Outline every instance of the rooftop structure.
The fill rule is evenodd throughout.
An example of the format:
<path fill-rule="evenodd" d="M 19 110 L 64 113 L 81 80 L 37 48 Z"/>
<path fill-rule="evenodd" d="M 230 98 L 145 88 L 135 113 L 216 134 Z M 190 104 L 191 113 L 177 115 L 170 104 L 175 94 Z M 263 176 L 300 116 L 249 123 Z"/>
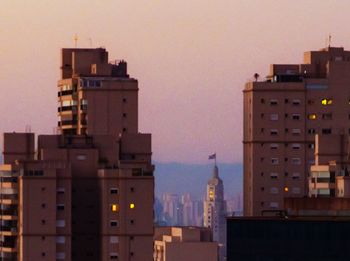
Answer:
<path fill-rule="evenodd" d="M 315 51 L 305 52 L 303 64 L 275 64 L 270 66 L 270 72 L 265 81 L 256 80 L 246 83 L 244 92 L 244 215 L 255 216 L 261 215 L 263 210 L 273 210 L 284 209 L 284 197 L 303 197 L 309 195 L 309 183 L 310 167 L 315 164 L 315 135 L 348 134 L 350 130 L 349 118 L 350 112 L 350 91 L 347 87 L 350 83 L 350 52 L 341 48 L 330 47 Z M 333 150 L 329 145 L 325 150 Z"/>

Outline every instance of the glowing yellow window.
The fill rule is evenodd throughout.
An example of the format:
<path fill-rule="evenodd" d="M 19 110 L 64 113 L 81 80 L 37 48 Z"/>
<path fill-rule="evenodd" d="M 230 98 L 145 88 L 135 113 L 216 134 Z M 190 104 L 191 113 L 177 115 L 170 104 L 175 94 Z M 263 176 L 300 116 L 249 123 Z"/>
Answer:
<path fill-rule="evenodd" d="M 214 191 L 210 190 L 209 193 L 209 199 L 212 200 L 214 199 Z"/>
<path fill-rule="evenodd" d="M 322 99 L 321 104 L 324 105 L 331 105 L 333 101 L 332 99 Z"/>
<path fill-rule="evenodd" d="M 130 203 L 130 207 L 129 205 L 130 209 L 134 209 L 135 208 L 135 204 L 134 203 Z"/>
<path fill-rule="evenodd" d="M 289 190 L 288 186 L 287 188 L 286 186 L 284 189 L 285 192 L 288 192 Z"/>
<path fill-rule="evenodd" d="M 119 205 L 117 204 L 112 204 L 111 207 L 111 211 L 114 212 L 118 212 L 119 210 Z"/>
<path fill-rule="evenodd" d="M 317 117 L 317 115 L 315 114 L 309 114 L 308 117 L 310 120 L 315 120 Z"/>

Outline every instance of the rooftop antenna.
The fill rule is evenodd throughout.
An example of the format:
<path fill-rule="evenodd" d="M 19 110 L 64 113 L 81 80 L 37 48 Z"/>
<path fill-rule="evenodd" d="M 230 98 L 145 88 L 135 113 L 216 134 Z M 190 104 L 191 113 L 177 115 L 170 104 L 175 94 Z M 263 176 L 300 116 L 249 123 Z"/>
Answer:
<path fill-rule="evenodd" d="M 331 46 L 331 42 L 332 38 L 331 34 L 329 34 L 328 39 L 328 45 L 329 49 Z"/>
<path fill-rule="evenodd" d="M 75 48 L 77 48 L 78 39 L 78 35 L 76 33 L 74 36 L 74 40 Z"/>

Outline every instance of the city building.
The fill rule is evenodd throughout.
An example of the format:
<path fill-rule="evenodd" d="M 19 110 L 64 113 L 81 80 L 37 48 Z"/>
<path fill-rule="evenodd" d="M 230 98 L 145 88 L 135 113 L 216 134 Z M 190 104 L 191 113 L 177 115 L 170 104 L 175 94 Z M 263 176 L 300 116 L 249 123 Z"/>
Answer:
<path fill-rule="evenodd" d="M 0 167 L 1 237 L 1 260 L 18 260 L 22 261 L 45 260 L 72 260 L 76 261 L 117 260 L 153 260 L 153 239 L 154 167 L 151 162 L 151 134 L 139 134 L 137 124 L 137 81 L 129 79 L 126 73 L 126 63 L 123 61 L 123 73 L 116 67 L 107 63 L 108 53 L 102 48 L 96 49 L 62 49 L 62 79 L 59 83 L 59 127 L 62 135 L 39 135 L 36 143 L 34 133 L 4 133 L 4 164 Z M 82 120 L 87 120 L 87 124 L 81 124 Z M 69 121 L 67 117 L 71 117 L 70 124 L 64 121 Z"/>
<path fill-rule="evenodd" d="M 155 227 L 154 246 L 154 261 L 204 261 L 202 260 L 211 261 L 218 261 L 218 243 L 212 241 L 212 234 L 211 230 L 207 228 L 191 227 Z"/>
<path fill-rule="evenodd" d="M 215 162 L 212 178 L 208 181 L 207 188 L 206 199 L 204 203 L 204 227 L 207 227 L 211 229 L 213 234 L 213 240 L 219 243 L 220 248 L 219 255 L 221 260 L 225 260 L 226 247 L 226 203 L 224 199 L 224 191 L 223 182 L 219 176 L 219 171 L 217 166 Z"/>
<path fill-rule="evenodd" d="M 349 172 L 350 166 L 349 155 L 349 136 L 343 134 L 339 135 L 333 134 L 331 135 L 316 135 L 315 144 L 315 164 L 311 166 L 309 181 L 309 197 L 315 197 L 319 198 L 324 197 L 341 197 L 350 198 L 350 179 Z"/>
<path fill-rule="evenodd" d="M 232 217 L 227 219 L 227 260 L 232 261 L 275 261 L 279 260 L 294 261 L 307 261 L 311 260 L 324 261 L 343 261 L 350 260 L 350 249 L 348 246 L 348 236 L 350 232 L 350 217 L 336 217 L 332 216 L 324 217 L 319 217 L 315 216 L 309 217 L 295 217 L 291 216 L 271 217 Z"/>
<path fill-rule="evenodd" d="M 260 216 L 263 210 L 273 210 L 284 209 L 284 197 L 303 197 L 308 195 L 310 167 L 315 164 L 314 156 L 315 150 L 315 134 L 327 135 L 334 134 L 348 134 L 350 130 L 350 91 L 347 87 L 350 83 L 350 53 L 342 48 L 329 47 L 316 51 L 312 51 L 304 53 L 304 64 L 277 64 L 271 65 L 269 74 L 264 82 L 259 80 L 259 75 L 255 74 L 255 80 L 247 83 L 244 90 L 244 135 L 243 139 L 244 147 L 244 215 L 249 216 Z"/>

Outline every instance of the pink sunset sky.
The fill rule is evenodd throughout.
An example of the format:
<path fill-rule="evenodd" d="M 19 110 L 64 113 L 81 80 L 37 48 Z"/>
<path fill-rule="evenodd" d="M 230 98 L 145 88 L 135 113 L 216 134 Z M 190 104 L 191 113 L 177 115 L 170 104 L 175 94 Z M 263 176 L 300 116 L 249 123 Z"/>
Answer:
<path fill-rule="evenodd" d="M 216 152 L 220 162 L 236 163 L 242 161 L 242 91 L 245 82 L 257 72 L 262 76 L 267 75 L 269 63 L 301 63 L 303 51 L 323 49 L 327 35 L 332 34 L 332 45 L 350 49 L 350 0 L 331 1 L 327 0 L 210 0 L 19 0 L 1 0 L 0 13 L 0 120 L 0 131 L 24 131 L 26 125 L 31 125 L 31 131 L 52 134 L 57 122 L 57 90 L 56 83 L 59 78 L 60 48 L 74 46 L 73 36 L 78 33 L 78 47 L 106 47 L 112 59 L 125 59 L 128 63 L 130 76 L 139 79 L 139 112 L 140 132 L 153 133 L 153 160 L 163 162 L 206 163 L 208 154 Z"/>

